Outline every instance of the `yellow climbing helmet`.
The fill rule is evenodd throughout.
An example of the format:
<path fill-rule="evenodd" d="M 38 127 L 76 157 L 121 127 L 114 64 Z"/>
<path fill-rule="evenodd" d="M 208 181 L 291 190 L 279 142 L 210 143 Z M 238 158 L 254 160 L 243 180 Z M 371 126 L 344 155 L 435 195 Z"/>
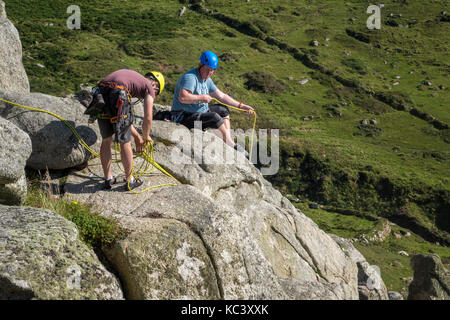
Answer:
<path fill-rule="evenodd" d="M 165 81 L 164 77 L 161 72 L 155 71 L 149 71 L 145 76 L 150 78 L 151 80 L 155 80 L 157 81 L 159 85 L 159 89 L 157 95 L 159 95 L 161 94 L 163 90 L 165 85 Z"/>

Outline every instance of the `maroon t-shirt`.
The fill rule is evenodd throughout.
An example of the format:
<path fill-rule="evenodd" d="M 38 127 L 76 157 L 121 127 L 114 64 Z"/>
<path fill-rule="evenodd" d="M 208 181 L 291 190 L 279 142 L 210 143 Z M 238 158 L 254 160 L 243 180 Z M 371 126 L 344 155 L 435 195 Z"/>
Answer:
<path fill-rule="evenodd" d="M 102 78 L 102 82 L 115 82 L 126 87 L 131 95 L 132 96 L 143 100 L 148 93 L 155 99 L 155 92 L 149 80 L 137 72 L 132 70 L 126 69 L 121 69 L 110 74 L 103 79 Z"/>

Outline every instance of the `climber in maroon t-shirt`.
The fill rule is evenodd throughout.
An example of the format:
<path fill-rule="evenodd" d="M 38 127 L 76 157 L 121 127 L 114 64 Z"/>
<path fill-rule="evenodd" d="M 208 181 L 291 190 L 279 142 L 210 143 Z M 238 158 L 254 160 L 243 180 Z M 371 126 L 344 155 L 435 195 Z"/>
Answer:
<path fill-rule="evenodd" d="M 111 189 L 111 184 L 116 183 L 116 178 L 111 175 L 111 161 L 112 159 L 111 148 L 114 133 L 116 141 L 120 143 L 121 147 L 121 158 L 125 173 L 127 182 L 125 186 L 126 190 L 135 188 L 139 186 L 143 183 L 141 179 L 132 177 L 133 157 L 133 153 L 131 145 L 131 134 L 134 138 L 137 152 L 141 152 L 143 145 L 149 142 L 152 143 L 150 135 L 152 124 L 152 118 L 153 102 L 155 98 L 155 94 L 160 95 L 164 87 L 164 78 L 161 73 L 154 71 L 148 73 L 144 76 L 135 71 L 126 69 L 121 69 L 110 74 L 101 80 L 99 84 L 106 105 L 115 105 L 118 98 L 118 90 L 122 90 L 122 94 L 125 95 L 125 101 L 124 108 L 128 107 L 130 110 L 130 114 L 125 116 L 125 121 L 122 122 L 120 126 L 114 126 L 110 119 L 98 119 L 100 131 L 102 136 L 102 142 L 100 152 L 102 166 L 105 178 L 105 183 L 102 189 Z M 144 99 L 144 118 L 142 128 L 142 138 L 134 127 L 132 123 L 131 107 L 130 102 L 127 96 L 140 99 Z"/>

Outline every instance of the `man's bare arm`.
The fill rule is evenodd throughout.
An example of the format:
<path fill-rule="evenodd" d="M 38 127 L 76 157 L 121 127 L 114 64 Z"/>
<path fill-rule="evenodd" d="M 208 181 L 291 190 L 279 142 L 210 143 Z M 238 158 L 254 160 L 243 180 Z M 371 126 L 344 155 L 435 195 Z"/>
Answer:
<path fill-rule="evenodd" d="M 192 104 L 200 102 L 205 103 L 209 103 L 212 99 L 210 95 L 196 95 L 187 90 L 182 88 L 179 93 L 178 99 L 180 103 L 185 104 Z"/>
<path fill-rule="evenodd" d="M 150 135 L 151 130 L 152 126 L 153 108 L 153 102 L 154 100 L 151 95 L 148 94 L 144 99 L 144 116 L 142 128 L 142 133 L 144 141 L 144 143 L 148 141 L 152 142 Z"/>
<path fill-rule="evenodd" d="M 231 97 L 229 95 L 225 94 L 218 89 L 217 90 L 211 93 L 211 96 L 219 101 L 224 103 L 233 107 L 240 108 L 244 110 L 247 110 L 247 114 L 254 110 L 251 106 L 241 103 L 237 101 Z"/>

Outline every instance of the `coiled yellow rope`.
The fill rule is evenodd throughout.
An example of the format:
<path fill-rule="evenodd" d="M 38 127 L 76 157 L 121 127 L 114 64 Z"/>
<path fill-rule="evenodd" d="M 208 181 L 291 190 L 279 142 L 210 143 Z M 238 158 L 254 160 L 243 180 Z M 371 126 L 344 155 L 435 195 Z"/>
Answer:
<path fill-rule="evenodd" d="M 147 143 L 144 150 L 139 155 L 138 153 L 137 157 L 142 157 L 144 161 L 141 164 L 137 169 L 134 165 L 130 177 L 127 181 L 128 190 L 135 194 L 140 194 L 145 192 L 151 189 L 160 187 L 174 185 L 178 185 L 173 183 L 168 183 L 155 186 L 151 186 L 143 190 L 139 191 L 135 191 L 131 189 L 129 183 L 131 176 L 138 178 L 144 175 L 150 174 L 155 167 L 164 174 L 178 182 L 175 178 L 158 164 L 154 159 L 154 148 L 152 143 Z M 120 166 L 117 160 L 117 153 L 120 152 L 120 144 L 115 142 L 116 162 L 123 173 L 124 171 Z"/>
<path fill-rule="evenodd" d="M 146 174 L 149 174 L 153 169 L 154 166 L 163 173 L 178 182 L 175 178 L 160 166 L 154 159 L 153 144 L 148 143 L 140 156 L 144 159 L 143 163 L 140 168 L 137 169 L 137 173 L 134 177 L 139 177 Z M 100 158 L 100 155 L 87 145 L 85 142 L 75 129 L 68 121 L 56 114 L 46 110 L 31 107 L 5 100 L 0 98 L 0 100 L 8 104 L 18 107 L 33 111 L 39 112 L 46 113 L 55 117 L 63 122 L 73 133 L 77 138 L 82 146 L 93 155 L 98 158 Z M 142 191 L 138 192 L 131 190 L 128 178 L 127 184 L 128 188 L 132 193 L 139 194 L 144 192 L 150 189 L 164 186 L 173 185 L 177 184 L 171 183 L 163 184 L 156 186 L 152 186 L 147 188 Z M 133 165 L 132 174 L 135 168 Z M 145 169 L 142 169 L 142 166 L 145 166 Z M 153 167 L 149 169 L 150 165 Z M 117 150 L 117 144 L 116 145 L 116 152 Z"/>

